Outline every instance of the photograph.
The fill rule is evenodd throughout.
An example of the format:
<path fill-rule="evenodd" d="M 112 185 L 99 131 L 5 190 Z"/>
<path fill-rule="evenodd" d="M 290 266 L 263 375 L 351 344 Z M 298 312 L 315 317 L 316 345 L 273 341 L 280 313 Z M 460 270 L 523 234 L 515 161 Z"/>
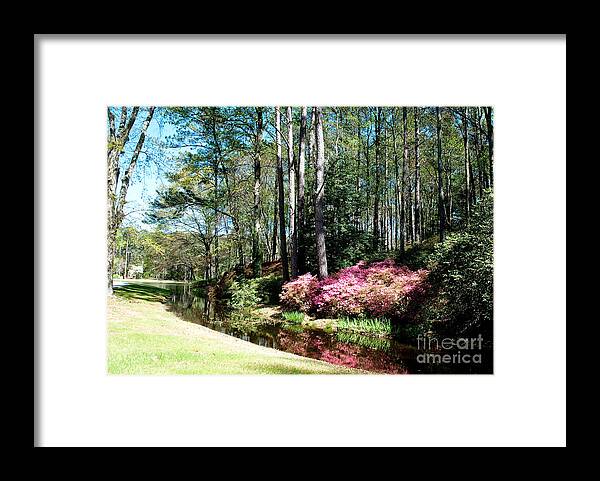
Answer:
<path fill-rule="evenodd" d="M 493 108 L 489 106 L 183 106 L 110 106 L 107 110 L 107 214 L 108 374 L 122 375 L 229 374 L 493 374 Z"/>
<path fill-rule="evenodd" d="M 47 34 L 34 34 L 34 447 L 566 447 L 566 34 Z"/>

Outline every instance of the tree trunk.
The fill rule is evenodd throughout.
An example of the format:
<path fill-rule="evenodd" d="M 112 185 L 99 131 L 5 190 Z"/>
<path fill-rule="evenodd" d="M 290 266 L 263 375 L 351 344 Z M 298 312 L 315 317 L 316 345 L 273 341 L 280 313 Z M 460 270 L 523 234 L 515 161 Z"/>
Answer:
<path fill-rule="evenodd" d="M 493 187 L 493 135 L 492 112 L 492 107 L 484 107 L 484 111 L 486 120 L 487 132 L 488 147 L 489 155 L 489 169 L 490 187 Z"/>
<path fill-rule="evenodd" d="M 409 234 L 410 244 L 412 245 L 414 244 L 415 234 L 414 211 L 414 197 L 413 180 L 410 169 L 411 167 L 410 156 L 407 152 L 407 161 L 406 165 L 407 171 L 407 179 L 408 193 L 407 197 L 408 217 Z M 408 136 L 408 120 L 407 122 L 407 138 Z"/>
<path fill-rule="evenodd" d="M 443 177 L 442 154 L 442 143 L 441 138 L 442 134 L 441 129 L 441 115 L 440 108 L 436 106 L 436 113 L 437 123 L 436 127 L 437 141 L 437 158 L 438 180 L 438 204 L 439 226 L 439 239 L 443 242 L 445 238 L 446 221 L 445 214 L 445 202 L 443 188 Z"/>
<path fill-rule="evenodd" d="M 315 225 L 318 271 L 318 275 L 320 279 L 326 278 L 328 275 L 325 238 L 324 211 L 325 179 L 325 161 L 324 142 L 322 120 L 322 113 L 320 107 L 313 107 L 315 122 L 316 166 L 316 184 L 315 207 Z"/>
<path fill-rule="evenodd" d="M 299 273 L 302 274 L 306 272 L 305 247 L 305 159 L 306 137 L 306 127 L 307 107 L 303 105 L 301 112 L 301 119 L 299 137 L 298 175 L 298 217 L 297 228 L 298 238 L 297 242 L 298 246 L 297 251 L 297 268 Z"/>
<path fill-rule="evenodd" d="M 316 163 L 316 145 L 315 141 L 316 137 L 315 126 L 316 123 L 314 107 L 311 112 L 311 118 L 310 129 L 311 131 L 309 137 L 309 156 L 310 160 L 313 165 Z"/>
<path fill-rule="evenodd" d="M 125 205 L 128 188 L 140 154 L 144 143 L 147 131 L 155 110 L 155 107 L 150 107 L 148 114 L 142 126 L 141 132 L 128 167 L 121 181 L 121 188 L 116 210 L 117 222 L 117 228 L 120 224 L 123 217 L 123 210 Z"/>
<path fill-rule="evenodd" d="M 388 162 L 386 144 L 387 146 L 387 134 L 385 118 L 385 110 L 383 110 L 383 122 L 381 127 L 383 140 L 382 144 L 380 148 L 383 157 L 384 173 L 383 177 L 384 181 L 383 196 L 383 215 L 381 232 L 384 239 L 384 249 L 389 251 L 390 245 L 389 212 L 389 201 Z"/>
<path fill-rule="evenodd" d="M 445 196 L 446 200 L 446 214 L 445 212 L 446 220 L 446 226 L 447 230 L 452 230 L 453 220 L 453 215 L 452 217 L 453 209 L 453 203 L 452 182 L 450 160 L 449 155 L 446 164 L 445 170 L 446 180 L 446 192 Z"/>
<path fill-rule="evenodd" d="M 262 254 L 260 246 L 259 234 L 260 230 L 260 201 L 261 179 L 261 155 L 260 153 L 261 147 L 263 126 L 262 107 L 256 107 L 257 120 L 256 125 L 254 163 L 254 195 L 253 210 L 252 214 L 253 218 L 252 241 L 252 269 L 255 277 L 261 276 L 262 271 Z"/>
<path fill-rule="evenodd" d="M 405 253 L 406 233 L 406 214 L 405 210 L 406 200 L 406 169 L 408 154 L 407 129 L 407 107 L 402 107 L 403 121 L 403 154 L 402 159 L 401 182 L 401 199 L 400 206 L 401 210 L 400 215 L 400 252 Z"/>
<path fill-rule="evenodd" d="M 277 261 L 277 248 L 278 226 L 279 219 L 278 212 L 278 178 L 276 174 L 275 179 L 274 194 L 273 217 L 273 232 L 272 236 L 271 261 Z"/>
<path fill-rule="evenodd" d="M 213 212 L 215 219 L 214 231 L 215 245 L 215 277 L 218 278 L 219 274 L 219 203 L 218 205 L 219 198 L 218 194 L 219 180 L 219 163 L 221 159 L 220 144 L 218 139 L 216 121 L 217 123 L 217 108 L 213 107 L 211 109 L 211 124 L 214 144 L 218 155 L 213 154 L 213 181 L 214 185 L 213 206 Z"/>
<path fill-rule="evenodd" d="M 472 206 L 474 206 L 476 202 L 476 191 L 473 166 L 472 157 L 469 153 L 468 162 L 470 185 L 470 194 L 471 212 L 472 210 Z M 467 106 L 466 111 L 467 120 L 469 121 L 469 112 L 471 112 L 470 108 Z"/>
<path fill-rule="evenodd" d="M 484 179 L 485 179 L 481 159 L 481 141 L 480 139 L 481 131 L 479 123 L 480 118 L 480 114 L 479 107 L 476 108 L 475 129 L 475 133 L 474 137 L 475 145 L 476 160 L 478 173 L 478 184 L 479 198 L 483 197 Z"/>
<path fill-rule="evenodd" d="M 283 174 L 282 153 L 280 123 L 280 109 L 277 105 L 275 108 L 276 119 L 275 117 L 276 135 L 277 157 L 278 196 L 279 200 L 278 204 L 279 214 L 279 226 L 280 248 L 284 283 L 285 282 L 289 281 L 288 257 L 286 237 L 285 211 L 284 200 L 284 183 Z"/>
<path fill-rule="evenodd" d="M 394 172 L 395 176 L 394 187 L 395 220 L 394 233 L 394 244 L 396 250 L 399 246 L 399 221 L 398 221 L 401 208 L 400 207 L 400 181 L 398 159 L 397 149 L 396 126 L 396 115 L 394 114 L 392 131 L 393 139 L 394 161 Z M 396 112 L 396 109 L 393 111 Z"/>
<path fill-rule="evenodd" d="M 365 142 L 365 158 L 366 162 L 365 171 L 365 181 L 366 199 L 366 203 L 364 207 L 365 219 L 365 232 L 368 233 L 370 224 L 370 204 L 371 178 L 370 155 L 369 156 L 370 150 L 369 142 L 370 140 L 370 127 L 368 127 L 371 122 L 371 115 L 370 110 L 371 109 L 367 108 L 366 113 L 367 136 Z"/>
<path fill-rule="evenodd" d="M 134 107 L 127 120 L 127 108 L 123 107 L 121 111 L 121 117 L 118 133 L 114 128 L 114 117 L 110 109 L 108 110 L 109 122 L 109 136 L 107 160 L 107 192 L 108 196 L 107 217 L 107 292 L 110 296 L 114 293 L 112 280 L 114 257 L 114 251 L 116 243 L 116 233 L 122 221 L 126 196 L 131 178 L 136 166 L 138 158 L 144 143 L 147 130 L 154 113 L 155 107 L 150 107 L 147 117 L 142 126 L 141 132 L 128 167 L 121 181 L 121 189 L 117 199 L 116 192 L 119 176 L 119 160 L 129 139 L 130 133 L 139 112 L 139 107 Z"/>
<path fill-rule="evenodd" d="M 215 160 L 214 167 L 214 179 L 213 179 L 215 187 L 214 196 L 214 210 L 215 224 L 214 226 L 215 252 L 214 256 L 215 260 L 215 277 L 218 278 L 219 274 L 219 225 L 218 198 L 218 194 L 217 190 L 218 184 L 218 164 Z"/>
<path fill-rule="evenodd" d="M 356 198 L 360 200 L 360 171 L 361 161 L 360 157 L 361 149 L 361 135 L 360 112 L 360 108 L 356 108 L 357 130 L 357 152 L 355 172 L 356 174 L 355 180 L 355 184 Z M 354 222 L 357 229 L 360 229 L 360 201 L 355 203 Z"/>
<path fill-rule="evenodd" d="M 107 243 L 107 282 L 107 291 L 108 295 L 113 295 L 113 283 L 112 279 L 114 256 L 114 251 L 116 243 L 116 228 L 109 228 Z"/>
<path fill-rule="evenodd" d="M 126 236 L 126 245 L 125 249 L 124 266 L 124 273 L 123 278 L 126 279 L 128 278 L 129 260 L 129 238 L 130 237 Z"/>
<path fill-rule="evenodd" d="M 288 157 L 289 179 L 289 218 L 291 245 L 291 276 L 295 278 L 298 274 L 298 235 L 296 221 L 296 167 L 293 152 L 293 128 L 292 107 L 287 107 L 288 145 Z"/>
<path fill-rule="evenodd" d="M 471 213 L 471 178 L 470 165 L 469 150 L 468 127 L 468 113 L 467 108 L 463 108 L 463 117 L 462 121 L 463 125 L 463 135 L 464 157 L 465 181 L 465 204 L 466 224 L 469 225 Z"/>
<path fill-rule="evenodd" d="M 381 138 L 380 140 L 381 132 L 381 111 L 380 107 L 376 107 L 375 120 L 375 186 L 374 199 L 373 222 L 373 249 L 378 251 L 380 243 L 379 213 L 380 193 L 380 148 Z"/>
<path fill-rule="evenodd" d="M 415 152 L 415 191 L 414 204 L 415 202 L 414 210 L 416 234 L 415 242 L 421 242 L 422 238 L 421 202 L 420 168 L 419 149 L 419 109 L 414 106 L 413 116 L 414 114 L 414 130 Z"/>

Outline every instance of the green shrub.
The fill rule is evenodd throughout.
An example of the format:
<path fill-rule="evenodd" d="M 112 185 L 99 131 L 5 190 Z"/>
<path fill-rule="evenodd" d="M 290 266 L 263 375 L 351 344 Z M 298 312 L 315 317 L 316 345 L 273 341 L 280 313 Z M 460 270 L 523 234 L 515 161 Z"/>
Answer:
<path fill-rule="evenodd" d="M 434 289 L 435 294 L 430 305 L 434 307 L 438 318 L 445 321 L 447 328 L 454 334 L 481 334 L 491 340 L 493 313 L 493 197 L 491 191 L 487 191 L 485 196 L 476 206 L 469 226 L 466 231 L 448 235 L 443 243 L 438 244 L 430 257 L 429 266 L 430 271 L 429 280 Z"/>
<path fill-rule="evenodd" d="M 241 309 L 251 307 L 255 307 L 261 304 L 271 304 L 277 302 L 282 284 L 282 278 L 272 273 L 271 275 L 252 279 L 237 279 L 232 282 L 227 292 L 229 299 L 229 305 L 235 309 Z"/>
<path fill-rule="evenodd" d="M 425 337 L 434 327 L 434 323 L 428 320 L 423 320 L 420 322 L 410 323 L 398 326 L 395 328 L 394 333 L 397 339 L 403 342 L 416 342 L 419 336 Z"/>
<path fill-rule="evenodd" d="M 257 292 L 262 303 L 269 304 L 277 304 L 279 301 L 279 296 L 281 292 L 283 283 L 283 279 L 281 275 L 272 274 L 255 279 L 257 287 Z"/>
<path fill-rule="evenodd" d="M 398 265 L 404 265 L 413 270 L 415 270 L 427 268 L 430 258 L 435 249 L 437 241 L 437 237 L 431 237 L 420 243 L 408 247 L 404 253 L 398 253 L 395 259 Z"/>
<path fill-rule="evenodd" d="M 257 290 L 257 286 L 255 280 L 251 279 L 250 280 L 245 279 L 241 280 L 234 280 L 229 288 L 230 299 L 229 300 L 229 305 L 235 309 L 240 309 L 249 307 L 253 307 L 259 304 L 260 300 Z"/>

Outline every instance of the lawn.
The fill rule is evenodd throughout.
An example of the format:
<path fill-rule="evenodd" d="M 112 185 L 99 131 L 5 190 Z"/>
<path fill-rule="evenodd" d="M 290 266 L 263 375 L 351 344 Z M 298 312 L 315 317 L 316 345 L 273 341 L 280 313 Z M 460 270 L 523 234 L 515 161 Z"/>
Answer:
<path fill-rule="evenodd" d="M 361 373 L 359 371 L 263 347 L 182 320 L 167 310 L 167 305 L 162 302 L 164 293 L 157 289 L 134 289 L 125 286 L 115 289 L 116 295 L 108 298 L 108 374 L 143 375 L 205 374 L 342 374 Z"/>

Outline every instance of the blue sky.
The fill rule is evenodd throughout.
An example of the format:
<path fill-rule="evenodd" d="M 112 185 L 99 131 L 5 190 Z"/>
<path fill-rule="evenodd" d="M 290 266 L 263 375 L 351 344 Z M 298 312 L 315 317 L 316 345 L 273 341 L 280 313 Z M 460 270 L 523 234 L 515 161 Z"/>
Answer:
<path fill-rule="evenodd" d="M 168 162 L 162 162 L 158 163 L 153 161 L 145 162 L 145 158 L 142 153 L 138 162 L 137 170 L 130 184 L 126 198 L 127 202 L 125 211 L 129 213 L 124 221 L 124 225 L 133 225 L 143 228 L 152 228 L 143 222 L 144 214 L 156 194 L 157 190 L 167 183 L 165 176 L 168 166 Z M 172 156 L 174 152 L 170 150 L 153 148 L 156 142 L 164 141 L 166 137 L 175 134 L 175 129 L 172 125 L 165 122 L 156 114 L 148 127 L 147 139 L 143 150 L 152 148 L 152 154 L 162 160 L 167 160 L 167 156 Z"/>

